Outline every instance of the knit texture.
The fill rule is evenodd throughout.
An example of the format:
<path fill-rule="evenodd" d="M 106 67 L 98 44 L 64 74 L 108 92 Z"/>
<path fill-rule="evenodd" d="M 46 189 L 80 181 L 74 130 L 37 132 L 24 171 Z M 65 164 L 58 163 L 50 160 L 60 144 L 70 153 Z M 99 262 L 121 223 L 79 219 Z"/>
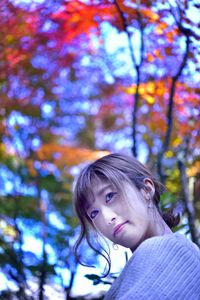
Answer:
<path fill-rule="evenodd" d="M 142 243 L 135 251 L 118 278 L 114 282 L 103 300 L 131 300 L 129 299 L 139 300 L 200 300 L 200 251 L 198 247 L 181 234 L 176 233 L 167 235 L 149 238 Z"/>

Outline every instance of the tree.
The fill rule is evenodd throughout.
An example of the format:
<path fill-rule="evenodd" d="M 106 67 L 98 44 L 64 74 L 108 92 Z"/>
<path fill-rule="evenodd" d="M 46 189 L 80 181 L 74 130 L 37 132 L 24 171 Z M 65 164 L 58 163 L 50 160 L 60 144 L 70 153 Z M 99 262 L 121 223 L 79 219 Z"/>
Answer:
<path fill-rule="evenodd" d="M 72 214 L 72 198 L 71 189 L 73 178 L 73 167 L 101 156 L 111 151 L 128 151 L 141 159 L 144 152 L 146 162 L 160 177 L 170 192 L 164 196 L 162 205 L 169 208 L 175 198 L 180 199 L 187 217 L 192 239 L 199 244 L 199 224 L 194 214 L 199 214 L 197 195 L 199 176 L 198 164 L 199 124 L 199 89 L 196 75 L 199 70 L 198 37 L 198 25 L 191 13 L 197 13 L 198 4 L 194 1 L 178 1 L 172 2 L 107 0 L 99 1 L 90 0 L 56 1 L 50 0 L 34 5 L 21 3 L 16 5 L 14 1 L 4 0 L 0 14 L 1 31 L 0 36 L 1 61 L 0 66 L 0 96 L 1 101 L 0 118 L 0 139 L 1 196 L 0 214 L 1 218 L 0 229 L 1 265 L 8 280 L 12 280 L 18 288 L 17 297 L 28 300 L 30 289 L 29 280 L 36 280 L 39 287 L 38 298 L 43 299 L 45 294 L 45 284 L 58 282 L 69 296 L 76 270 L 76 265 L 72 257 L 70 240 L 74 235 L 77 224 Z M 39 254 L 24 250 L 23 244 L 27 234 L 38 237 L 42 246 Z M 193 207 L 188 190 L 188 173 L 195 183 L 194 198 L 196 205 Z M 71 274 L 71 282 L 67 287 L 62 281 L 62 269 L 68 269 Z M 51 263 L 51 256 L 48 252 L 49 247 L 54 250 L 55 261 Z M 57 221 L 51 222 L 52 214 Z M 55 222 L 63 224 L 60 229 Z"/>

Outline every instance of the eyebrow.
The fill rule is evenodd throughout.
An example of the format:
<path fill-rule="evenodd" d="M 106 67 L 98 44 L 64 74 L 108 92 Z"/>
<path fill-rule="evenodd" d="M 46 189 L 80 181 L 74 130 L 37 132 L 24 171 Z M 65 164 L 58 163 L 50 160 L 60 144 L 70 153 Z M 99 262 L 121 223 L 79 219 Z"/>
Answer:
<path fill-rule="evenodd" d="M 100 189 L 97 193 L 97 196 L 101 196 L 101 194 L 102 194 L 109 188 L 113 186 L 110 184 L 108 184 L 106 185 Z"/>

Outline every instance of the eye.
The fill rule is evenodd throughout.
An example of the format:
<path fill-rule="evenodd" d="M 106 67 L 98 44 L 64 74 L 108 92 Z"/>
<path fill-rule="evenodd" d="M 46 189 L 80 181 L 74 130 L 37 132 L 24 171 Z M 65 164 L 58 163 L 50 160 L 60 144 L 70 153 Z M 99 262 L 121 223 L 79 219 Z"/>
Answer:
<path fill-rule="evenodd" d="M 98 212 L 98 210 L 93 210 L 92 212 L 91 210 L 90 217 L 92 219 L 93 219 L 97 216 Z"/>
<path fill-rule="evenodd" d="M 106 203 L 107 203 L 112 200 L 113 196 L 118 193 L 114 192 L 108 192 L 110 193 L 106 194 Z"/>

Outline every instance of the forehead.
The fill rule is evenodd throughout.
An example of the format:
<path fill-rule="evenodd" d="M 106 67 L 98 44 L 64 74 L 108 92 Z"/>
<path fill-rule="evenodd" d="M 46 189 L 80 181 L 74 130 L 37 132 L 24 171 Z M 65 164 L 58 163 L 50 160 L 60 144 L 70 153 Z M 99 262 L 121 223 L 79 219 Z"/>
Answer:
<path fill-rule="evenodd" d="M 113 184 L 111 182 L 107 181 L 102 181 L 100 180 L 94 184 L 93 187 L 93 193 L 95 197 L 99 197 L 106 192 L 107 189 L 109 189 L 113 188 Z"/>

